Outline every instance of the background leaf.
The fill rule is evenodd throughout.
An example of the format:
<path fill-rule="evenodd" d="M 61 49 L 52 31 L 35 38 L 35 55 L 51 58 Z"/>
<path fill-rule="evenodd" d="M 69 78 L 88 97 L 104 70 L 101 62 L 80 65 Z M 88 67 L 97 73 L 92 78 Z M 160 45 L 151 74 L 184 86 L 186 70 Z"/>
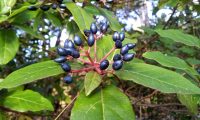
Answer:
<path fill-rule="evenodd" d="M 74 106 L 72 110 L 71 116 L 71 120 L 135 120 L 135 116 L 130 103 L 127 97 L 120 91 L 114 86 L 107 86 L 106 88 L 102 89 L 98 92 L 89 96 L 85 96 L 85 95 L 83 92 L 81 93 L 76 101 Z"/>
<path fill-rule="evenodd" d="M 8 30 L 3 29 L 5 30 L 0 30 L 0 65 L 2 64 L 6 64 L 11 60 L 13 59 L 17 52 L 19 47 L 19 43 L 18 39 L 14 30 L 6 29 Z"/>
<path fill-rule="evenodd" d="M 50 101 L 45 98 L 38 93 L 30 90 L 25 90 L 27 91 L 19 91 L 15 92 L 12 94 L 7 95 L 3 100 L 1 104 L 6 107 L 11 109 L 14 110 L 21 112 L 31 111 L 35 111 L 48 110 L 53 111 L 54 108 L 53 107 Z"/>
<path fill-rule="evenodd" d="M 86 96 L 88 96 L 93 90 L 99 86 L 101 82 L 101 78 L 99 74 L 97 72 L 91 71 L 92 72 L 88 72 L 85 77 L 84 83 L 85 91 Z"/>
<path fill-rule="evenodd" d="M 199 88 L 188 80 L 179 74 L 175 72 L 159 67 L 156 66 L 143 63 L 136 63 L 130 62 L 132 63 L 126 64 L 124 65 L 124 69 L 117 71 L 116 70 L 116 75 L 120 78 L 124 80 L 129 80 L 134 82 L 145 86 L 148 87 L 159 90 L 160 91 L 166 93 L 173 93 L 192 94 L 200 94 L 200 88 Z"/>
<path fill-rule="evenodd" d="M 16 1 L 17 0 L 1 0 L 0 3 L 0 14 L 4 14 L 10 11 L 13 6 L 15 5 Z"/>

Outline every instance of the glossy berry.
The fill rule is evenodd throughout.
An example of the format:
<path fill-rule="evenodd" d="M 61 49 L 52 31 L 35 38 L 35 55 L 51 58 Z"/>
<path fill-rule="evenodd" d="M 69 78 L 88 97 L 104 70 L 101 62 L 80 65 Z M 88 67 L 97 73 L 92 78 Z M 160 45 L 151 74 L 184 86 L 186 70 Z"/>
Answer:
<path fill-rule="evenodd" d="M 88 38 L 88 41 L 87 42 L 90 47 L 94 45 L 95 39 L 93 34 L 91 32 Z"/>
<path fill-rule="evenodd" d="M 68 54 L 66 50 L 67 49 L 61 48 L 57 48 L 57 53 L 61 56 L 67 56 Z"/>
<path fill-rule="evenodd" d="M 79 58 L 80 57 L 80 53 L 76 50 L 75 49 L 72 53 L 72 57 L 75 58 Z"/>
<path fill-rule="evenodd" d="M 120 54 L 123 55 L 127 53 L 128 53 L 129 49 L 130 48 L 126 45 L 122 47 L 120 51 Z"/>
<path fill-rule="evenodd" d="M 120 39 L 120 37 L 118 32 L 116 32 L 118 31 L 114 32 L 113 37 L 112 35 L 113 41 L 121 40 Z"/>
<path fill-rule="evenodd" d="M 69 84 L 73 82 L 73 80 L 71 76 L 69 75 L 68 75 L 63 78 L 63 79 L 65 83 Z"/>
<path fill-rule="evenodd" d="M 97 32 L 97 27 L 95 23 L 92 23 L 90 27 L 90 31 L 94 34 L 98 33 Z"/>
<path fill-rule="evenodd" d="M 113 61 L 121 60 L 122 58 L 120 54 L 115 54 L 113 58 Z"/>
<path fill-rule="evenodd" d="M 75 35 L 74 40 L 74 44 L 78 46 L 81 46 L 83 43 L 81 39 L 78 35 Z"/>
<path fill-rule="evenodd" d="M 61 4 L 58 6 L 62 9 L 66 9 L 66 5 L 65 4 Z"/>
<path fill-rule="evenodd" d="M 115 41 L 115 47 L 118 48 L 122 48 L 122 42 L 120 40 L 116 40 L 118 41 Z"/>
<path fill-rule="evenodd" d="M 37 7 L 35 6 L 30 6 L 29 5 L 28 10 L 34 11 L 37 10 Z"/>
<path fill-rule="evenodd" d="M 65 51 L 66 55 L 72 55 L 72 53 L 74 50 L 74 48 L 65 48 Z"/>
<path fill-rule="evenodd" d="M 118 70 L 122 68 L 123 64 L 123 61 L 119 60 L 116 61 L 115 60 L 112 66 L 112 67 L 114 70 Z"/>
<path fill-rule="evenodd" d="M 126 53 L 123 57 L 123 61 L 130 61 L 134 58 L 134 54 L 132 53 Z"/>
<path fill-rule="evenodd" d="M 100 64 L 100 69 L 103 70 L 107 69 L 109 65 L 109 61 L 107 60 L 103 60 Z"/>
<path fill-rule="evenodd" d="M 70 72 L 71 70 L 71 66 L 67 63 L 63 63 L 62 62 L 61 67 L 65 72 Z"/>
<path fill-rule="evenodd" d="M 127 45 L 129 49 L 129 50 L 134 48 L 136 45 L 137 44 L 129 43 Z"/>
<path fill-rule="evenodd" d="M 122 32 L 119 34 L 119 38 L 122 42 L 125 38 L 125 34 L 126 33 Z"/>
<path fill-rule="evenodd" d="M 91 32 L 90 30 L 84 30 L 85 37 L 86 35 L 88 38 Z"/>
<path fill-rule="evenodd" d="M 100 26 L 100 30 L 102 33 L 106 33 L 108 28 L 108 24 L 105 23 Z"/>
<path fill-rule="evenodd" d="M 52 9 L 56 10 L 55 9 L 57 8 L 57 4 L 55 3 L 52 4 Z"/>
<path fill-rule="evenodd" d="M 74 43 L 70 40 L 65 40 L 64 47 L 65 48 L 75 48 L 75 47 Z"/>
<path fill-rule="evenodd" d="M 62 63 L 66 61 L 66 57 L 62 56 L 60 57 L 55 59 L 54 61 L 58 63 Z"/>
<path fill-rule="evenodd" d="M 51 8 L 47 5 L 42 5 L 40 8 L 41 10 L 46 11 L 50 9 Z"/>

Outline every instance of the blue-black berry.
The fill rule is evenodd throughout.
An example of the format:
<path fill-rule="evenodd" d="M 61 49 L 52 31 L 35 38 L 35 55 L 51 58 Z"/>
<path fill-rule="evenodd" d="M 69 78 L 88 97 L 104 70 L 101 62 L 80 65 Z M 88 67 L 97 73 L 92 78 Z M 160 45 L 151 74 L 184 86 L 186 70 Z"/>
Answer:
<path fill-rule="evenodd" d="M 126 33 L 122 32 L 119 34 L 119 38 L 122 42 L 125 38 L 125 34 Z"/>
<path fill-rule="evenodd" d="M 91 32 L 90 30 L 84 30 L 85 37 L 86 35 L 88 38 Z"/>
<path fill-rule="evenodd" d="M 66 9 L 66 5 L 65 4 L 61 4 L 58 6 L 62 9 Z"/>
<path fill-rule="evenodd" d="M 129 49 L 128 45 L 125 45 L 121 48 L 120 53 L 122 55 L 123 55 L 127 53 L 128 53 Z"/>
<path fill-rule="evenodd" d="M 61 48 L 57 48 L 57 53 L 61 56 L 65 56 L 69 55 L 67 51 L 65 50 L 67 49 Z"/>
<path fill-rule="evenodd" d="M 109 61 L 107 60 L 103 60 L 100 64 L 100 69 L 103 70 L 107 69 L 109 65 Z"/>
<path fill-rule="evenodd" d="M 40 8 L 41 10 L 46 11 L 50 9 L 50 6 L 46 5 L 42 5 Z"/>
<path fill-rule="evenodd" d="M 118 41 L 115 41 L 115 47 L 118 48 L 122 48 L 122 42 L 120 40 L 116 40 Z"/>
<path fill-rule="evenodd" d="M 94 45 L 95 39 L 93 34 L 91 32 L 88 38 L 88 41 L 87 42 L 90 47 Z"/>
<path fill-rule="evenodd" d="M 30 6 L 29 5 L 28 10 L 34 11 L 37 10 L 37 7 L 35 6 Z"/>
<path fill-rule="evenodd" d="M 60 57 L 55 59 L 54 61 L 58 63 L 62 63 L 66 61 L 66 57 L 62 56 Z"/>
<path fill-rule="evenodd" d="M 122 68 L 123 64 L 123 61 L 119 60 L 116 61 L 115 60 L 112 66 L 112 67 L 114 70 L 118 70 Z"/>
<path fill-rule="evenodd" d="M 100 26 L 100 30 L 102 33 L 106 33 L 106 32 L 108 28 L 108 24 L 106 23 L 105 23 Z"/>
<path fill-rule="evenodd" d="M 65 40 L 64 47 L 65 48 L 75 48 L 75 47 L 74 43 L 70 40 Z"/>
<path fill-rule="evenodd" d="M 51 8 L 55 10 L 57 8 L 57 4 L 55 3 L 53 3 L 51 7 L 53 7 Z"/>
<path fill-rule="evenodd" d="M 137 44 L 129 43 L 127 45 L 129 49 L 129 50 L 134 48 L 136 45 Z"/>
<path fill-rule="evenodd" d="M 75 58 L 79 58 L 80 57 L 80 53 L 76 50 L 75 49 L 72 53 L 72 57 Z"/>
<path fill-rule="evenodd" d="M 98 33 L 97 32 L 97 27 L 95 23 L 92 23 L 90 27 L 90 31 L 94 34 Z"/>
<path fill-rule="evenodd" d="M 134 54 L 132 53 L 126 53 L 123 57 L 123 61 L 130 61 L 134 58 Z"/>
<path fill-rule="evenodd" d="M 115 41 L 120 40 L 120 36 L 118 32 L 116 32 L 118 31 L 114 32 L 113 37 L 112 35 L 113 41 Z"/>
<path fill-rule="evenodd" d="M 63 79 L 65 83 L 69 84 L 73 82 L 73 80 L 71 76 L 69 75 L 68 75 L 63 78 Z"/>
<path fill-rule="evenodd" d="M 60 4 L 62 4 L 63 0 L 58 0 L 56 1 Z"/>
<path fill-rule="evenodd" d="M 74 44 L 78 46 L 80 46 L 84 43 L 83 42 L 79 36 L 77 35 L 75 35 L 74 40 Z"/>
<path fill-rule="evenodd" d="M 120 54 L 115 54 L 113 58 L 113 61 L 121 60 L 122 58 Z"/>
<path fill-rule="evenodd" d="M 62 69 L 66 72 L 70 72 L 71 70 L 71 66 L 67 63 L 62 63 L 61 65 Z"/>

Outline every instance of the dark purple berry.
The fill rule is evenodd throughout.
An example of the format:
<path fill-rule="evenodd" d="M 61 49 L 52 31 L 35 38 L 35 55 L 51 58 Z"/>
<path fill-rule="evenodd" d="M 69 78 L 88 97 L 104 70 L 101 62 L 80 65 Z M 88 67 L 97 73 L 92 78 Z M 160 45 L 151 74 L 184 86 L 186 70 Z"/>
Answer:
<path fill-rule="evenodd" d="M 64 47 L 65 48 L 75 48 L 75 47 L 74 43 L 70 40 L 65 40 Z"/>
<path fill-rule="evenodd" d="M 123 61 L 130 61 L 134 58 L 134 54 L 132 53 L 126 53 L 123 57 Z"/>
<path fill-rule="evenodd" d="M 105 23 L 100 26 L 100 30 L 102 33 L 106 33 L 106 32 L 108 28 L 108 24 Z"/>
<path fill-rule="evenodd" d="M 120 39 L 120 37 L 118 32 L 116 32 L 118 31 L 114 32 L 113 37 L 112 35 L 113 41 L 121 40 Z"/>
<path fill-rule="evenodd" d="M 122 42 L 125 38 L 125 34 L 126 33 L 122 32 L 119 34 L 119 38 Z"/>
<path fill-rule="evenodd" d="M 118 41 L 115 41 L 115 47 L 118 48 L 122 48 L 122 42 L 120 40 L 116 40 Z"/>
<path fill-rule="evenodd" d="M 52 4 L 52 9 L 56 9 L 57 8 L 57 4 L 55 3 Z"/>
<path fill-rule="evenodd" d="M 57 53 L 61 56 L 67 56 L 68 54 L 66 50 L 67 49 L 61 48 L 57 48 Z"/>
<path fill-rule="evenodd" d="M 72 53 L 72 57 L 75 58 L 79 58 L 80 57 L 80 53 L 76 50 L 75 49 Z"/>
<path fill-rule="evenodd" d="M 54 61 L 58 63 L 62 63 L 66 61 L 66 57 L 62 56 L 60 57 L 55 59 Z"/>
<path fill-rule="evenodd" d="M 113 61 L 121 60 L 122 58 L 120 54 L 115 54 L 113 58 Z"/>
<path fill-rule="evenodd" d="M 42 5 L 40 8 L 41 10 L 46 11 L 50 9 L 50 6 L 46 5 Z"/>
<path fill-rule="evenodd" d="M 123 61 L 119 60 L 116 61 L 115 60 L 112 66 L 112 67 L 114 70 L 118 70 L 122 68 L 123 64 Z"/>
<path fill-rule="evenodd" d="M 65 51 L 66 55 L 72 55 L 72 53 L 74 50 L 74 48 L 65 48 Z"/>
<path fill-rule="evenodd" d="M 67 63 L 62 63 L 61 65 L 62 69 L 66 72 L 70 72 L 71 70 L 71 68 L 69 64 Z"/>
<path fill-rule="evenodd" d="M 100 64 L 100 69 L 103 70 L 107 69 L 109 65 L 109 61 L 107 60 L 103 60 Z"/>
<path fill-rule="evenodd" d="M 60 4 L 62 4 L 63 0 L 58 0 L 56 1 Z"/>
<path fill-rule="evenodd" d="M 129 50 L 134 48 L 136 45 L 137 44 L 129 43 L 127 45 L 129 49 Z"/>
<path fill-rule="evenodd" d="M 63 79 L 65 83 L 69 84 L 73 82 L 73 80 L 71 76 L 69 75 L 68 75 L 63 78 Z"/>
<path fill-rule="evenodd" d="M 94 34 L 98 33 L 97 32 L 97 27 L 95 23 L 92 23 L 90 27 L 90 31 Z"/>
<path fill-rule="evenodd" d="M 88 38 L 88 41 L 87 42 L 90 47 L 94 45 L 95 39 L 93 34 L 91 32 Z"/>
<path fill-rule="evenodd" d="M 88 38 L 91 32 L 90 30 L 84 30 L 85 37 L 86 35 Z"/>
<path fill-rule="evenodd" d="M 80 46 L 84 43 L 82 41 L 81 38 L 77 35 L 75 35 L 74 40 L 75 45 Z"/>
<path fill-rule="evenodd" d="M 66 9 L 66 5 L 65 4 L 61 4 L 58 6 L 62 9 Z"/>
<path fill-rule="evenodd" d="M 30 6 L 29 5 L 28 10 L 33 11 L 37 10 L 37 7 L 35 6 Z"/>
<path fill-rule="evenodd" d="M 120 51 L 120 54 L 123 55 L 127 53 L 128 53 L 129 50 L 128 45 L 126 45 L 122 47 Z"/>

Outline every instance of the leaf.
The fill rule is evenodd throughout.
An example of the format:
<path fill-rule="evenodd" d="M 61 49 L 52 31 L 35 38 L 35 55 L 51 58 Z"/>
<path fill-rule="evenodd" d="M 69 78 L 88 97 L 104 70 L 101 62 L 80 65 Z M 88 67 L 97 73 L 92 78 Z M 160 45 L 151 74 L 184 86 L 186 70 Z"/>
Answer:
<path fill-rule="evenodd" d="M 0 111 L 0 120 L 6 120 L 7 118 L 6 113 L 5 115 L 5 111 L 1 110 Z"/>
<path fill-rule="evenodd" d="M 190 112 L 194 114 L 198 114 L 198 103 L 200 106 L 200 95 L 194 95 L 186 94 L 188 95 L 184 94 L 178 94 L 178 98 L 180 102 L 188 108 Z"/>
<path fill-rule="evenodd" d="M 57 63 L 53 61 L 46 61 L 44 62 L 36 63 L 18 70 L 13 72 L 6 77 L 1 83 L 0 81 L 0 88 L 11 88 L 19 86 L 25 84 L 41 79 L 52 76 L 58 75 L 64 72 L 58 63 Z M 79 68 L 79 64 L 74 64 L 70 63 L 71 67 L 74 69 Z"/>
<path fill-rule="evenodd" d="M 6 29 L 2 29 L 4 30 L 0 30 L 0 65 L 2 64 L 6 64 L 15 57 L 16 54 L 18 50 L 19 46 L 19 42 L 14 30 Z"/>
<path fill-rule="evenodd" d="M 17 0 L 1 0 L 0 3 L 0 14 L 4 14 L 9 12 L 10 10 L 11 12 L 11 8 L 15 5 L 16 1 Z"/>
<path fill-rule="evenodd" d="M 58 16 L 59 15 L 54 14 L 56 13 L 53 14 L 49 12 L 46 12 L 45 14 L 46 16 L 53 24 L 54 25 L 58 27 L 62 27 L 60 26 L 62 25 L 60 20 Z"/>
<path fill-rule="evenodd" d="M 75 104 L 72 110 L 71 116 L 71 120 L 135 120 L 135 116 L 133 110 L 132 111 L 132 106 L 129 101 L 127 97 L 120 91 L 114 86 L 107 86 L 106 88 L 102 89 L 96 93 L 89 96 L 84 96 L 86 95 L 82 92 L 79 96 L 75 103 Z"/>
<path fill-rule="evenodd" d="M 170 30 L 155 30 L 161 37 L 165 37 L 170 39 L 176 42 L 179 42 L 189 46 L 195 46 L 199 48 L 200 48 L 200 41 L 197 37 L 181 32 L 183 31 L 172 29 L 168 29 Z"/>
<path fill-rule="evenodd" d="M 87 13 L 84 9 L 79 6 L 78 6 L 74 3 L 70 2 L 69 1 L 66 5 L 69 10 L 72 14 L 74 18 L 74 20 L 77 24 L 83 35 L 84 33 L 84 29 L 89 29 L 90 27 L 90 25 L 93 21 L 93 19 L 91 15 Z"/>
<path fill-rule="evenodd" d="M 97 72 L 91 71 L 92 72 L 88 72 L 85 77 L 84 83 L 85 91 L 86 96 L 87 96 L 95 89 L 99 86 L 101 82 L 101 78 L 99 74 Z"/>
<path fill-rule="evenodd" d="M 199 88 L 188 80 L 179 74 L 175 72 L 159 67 L 156 66 L 143 63 L 135 63 L 132 62 L 124 64 L 124 69 L 120 70 L 115 73 L 120 79 L 133 81 L 134 82 L 151 88 L 156 89 L 164 93 L 171 93 L 190 94 L 200 94 L 200 88 Z"/>
<path fill-rule="evenodd" d="M 10 109 L 15 110 L 21 112 L 31 111 L 35 111 L 48 110 L 53 111 L 54 108 L 53 107 L 50 101 L 45 98 L 38 93 L 30 90 L 24 90 L 26 91 L 21 91 L 15 92 L 9 95 L 8 95 L 4 98 L 3 99 L 2 105 Z"/>
<path fill-rule="evenodd" d="M 194 75 L 198 75 L 198 73 L 183 60 L 177 57 L 173 57 L 171 56 L 165 55 L 158 51 L 154 51 L 152 52 L 147 52 L 143 54 L 143 57 L 154 60 L 164 66 L 177 69 L 184 70 L 184 71 L 192 73 Z"/>

